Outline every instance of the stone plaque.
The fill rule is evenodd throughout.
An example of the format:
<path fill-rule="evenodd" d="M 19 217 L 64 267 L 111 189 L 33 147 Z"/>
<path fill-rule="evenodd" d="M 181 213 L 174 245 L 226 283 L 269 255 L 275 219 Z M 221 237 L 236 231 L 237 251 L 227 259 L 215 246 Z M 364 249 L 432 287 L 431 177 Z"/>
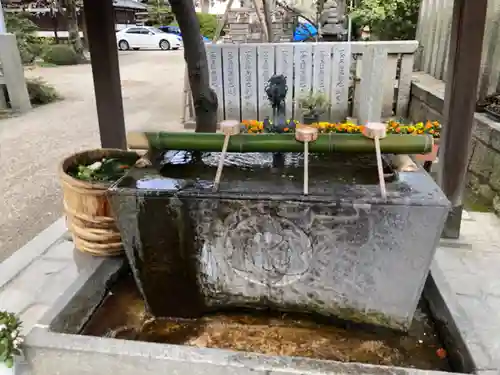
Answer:
<path fill-rule="evenodd" d="M 292 101 L 293 85 L 294 55 L 294 44 L 281 43 L 276 45 L 276 74 L 280 74 L 284 75 L 287 79 L 288 90 L 285 102 L 286 106 L 286 115 L 287 119 L 292 118 L 293 112 Z"/>
<path fill-rule="evenodd" d="M 258 94 L 257 92 L 258 88 L 257 81 L 257 50 L 256 46 L 248 45 L 242 45 L 240 48 L 240 71 L 241 93 L 241 115 L 242 119 L 257 119 L 257 106 L 258 104 L 257 99 Z"/>
<path fill-rule="evenodd" d="M 219 105 L 218 106 L 218 118 L 219 120 L 223 119 L 224 113 L 224 103 L 223 88 L 222 73 L 222 50 L 220 45 L 207 45 L 207 55 L 209 68 L 210 80 L 210 86 L 215 92 L 217 96 Z"/>
<path fill-rule="evenodd" d="M 240 100 L 240 95 L 239 54 L 239 50 L 238 46 L 228 45 L 222 47 L 223 68 L 224 94 L 225 112 L 225 119 L 237 120 L 241 121 Z"/>
<path fill-rule="evenodd" d="M 348 105 L 349 83 L 351 60 L 351 43 L 343 42 L 333 44 L 333 56 L 332 73 L 331 116 L 332 121 L 345 121 L 348 114 Z"/>
<path fill-rule="evenodd" d="M 322 93 L 326 95 L 331 102 L 331 82 L 332 60 L 332 49 L 331 44 L 321 43 L 314 45 L 313 51 L 313 89 L 315 93 Z"/>
<path fill-rule="evenodd" d="M 312 87 L 312 54 L 313 44 L 307 43 L 298 43 L 294 49 L 294 64 L 295 68 L 294 81 L 294 97 L 295 103 L 293 116 L 295 119 L 300 121 L 302 116 L 299 109 L 299 99 L 309 94 Z"/>
<path fill-rule="evenodd" d="M 272 109 L 267 97 L 265 90 L 266 84 L 275 71 L 275 47 L 271 44 L 263 44 L 258 46 L 258 117 L 261 122 L 264 118 L 272 116 Z"/>

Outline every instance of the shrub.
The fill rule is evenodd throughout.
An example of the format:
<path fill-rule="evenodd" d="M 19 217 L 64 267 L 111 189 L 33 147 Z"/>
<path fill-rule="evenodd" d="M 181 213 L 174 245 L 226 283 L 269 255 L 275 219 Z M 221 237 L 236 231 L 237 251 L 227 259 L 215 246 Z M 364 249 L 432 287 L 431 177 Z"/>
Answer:
<path fill-rule="evenodd" d="M 200 24 L 200 28 L 202 36 L 204 36 L 210 39 L 213 39 L 217 26 L 217 20 L 216 15 L 204 13 L 197 13 L 197 16 Z"/>
<path fill-rule="evenodd" d="M 381 40 L 403 40 L 414 39 L 418 20 L 418 16 L 420 4 L 420 0 L 360 0 L 351 13 L 354 22 L 358 28 L 366 25 L 370 26 L 371 33 Z"/>
<path fill-rule="evenodd" d="M 16 37 L 21 58 L 23 64 L 31 64 L 37 57 L 41 56 L 44 44 L 41 40 L 41 38 L 36 37 L 34 34 L 38 29 L 36 25 L 29 19 L 29 15 L 26 13 L 5 13 L 5 19 L 6 27 L 8 32 L 13 33 Z"/>
<path fill-rule="evenodd" d="M 21 323 L 19 319 L 15 314 L 4 311 L 0 311 L 0 364 L 3 362 L 8 368 L 12 368 L 14 364 L 14 357 L 21 354 L 21 346 L 23 339 L 21 336 Z"/>
<path fill-rule="evenodd" d="M 26 80 L 27 88 L 31 104 L 34 105 L 41 105 L 51 103 L 61 98 L 54 87 L 46 83 L 43 79 L 39 78 L 30 78 Z"/>
<path fill-rule="evenodd" d="M 43 58 L 45 62 L 57 65 L 74 65 L 79 63 L 79 59 L 77 54 L 72 47 L 66 44 L 57 44 L 48 47 L 45 53 Z"/>

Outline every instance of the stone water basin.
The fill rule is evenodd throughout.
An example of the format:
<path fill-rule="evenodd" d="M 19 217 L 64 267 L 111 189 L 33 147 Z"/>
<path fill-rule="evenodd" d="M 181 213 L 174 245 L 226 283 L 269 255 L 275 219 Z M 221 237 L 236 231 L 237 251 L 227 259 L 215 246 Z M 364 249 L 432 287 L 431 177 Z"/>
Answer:
<path fill-rule="evenodd" d="M 188 152 L 166 152 L 156 168 L 134 169 L 109 190 L 110 200 L 120 228 L 128 260 L 147 309 L 154 317 L 198 318 L 207 313 L 229 308 L 244 308 L 307 313 L 406 330 L 411 324 L 448 210 L 449 202 L 429 175 L 422 170 L 407 172 L 395 171 L 388 162 L 385 169 L 388 199 L 384 201 L 380 196 L 374 155 L 311 155 L 309 196 L 302 195 L 302 154 L 285 154 L 280 164 L 272 154 L 228 154 L 219 191 L 212 190 L 219 154 L 207 153 L 196 158 Z"/>

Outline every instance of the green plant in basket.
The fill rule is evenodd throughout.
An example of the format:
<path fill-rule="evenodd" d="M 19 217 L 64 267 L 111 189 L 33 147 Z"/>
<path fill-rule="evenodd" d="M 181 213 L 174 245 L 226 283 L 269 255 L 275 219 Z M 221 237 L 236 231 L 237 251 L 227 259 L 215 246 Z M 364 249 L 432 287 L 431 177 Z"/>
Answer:
<path fill-rule="evenodd" d="M 82 164 L 78 165 L 76 171 L 72 171 L 71 175 L 76 178 L 81 180 L 93 182 L 111 182 L 116 181 L 123 176 L 128 169 L 135 163 L 135 160 L 123 160 L 116 158 L 103 158 L 102 160 L 96 161 L 89 165 Z"/>
<path fill-rule="evenodd" d="M 14 364 L 14 357 L 21 355 L 21 345 L 23 341 L 21 334 L 21 322 L 15 314 L 4 311 L 0 311 L 0 364 L 4 363 L 7 368 L 12 368 Z"/>

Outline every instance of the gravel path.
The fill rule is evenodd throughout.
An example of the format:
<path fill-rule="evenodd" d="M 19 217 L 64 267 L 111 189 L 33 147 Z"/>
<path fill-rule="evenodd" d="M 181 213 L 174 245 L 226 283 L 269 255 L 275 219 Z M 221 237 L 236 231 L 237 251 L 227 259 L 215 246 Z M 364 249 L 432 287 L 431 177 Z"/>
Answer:
<path fill-rule="evenodd" d="M 90 65 L 49 68 L 36 68 L 27 72 L 27 76 L 40 76 L 58 89 L 64 100 L 35 109 L 24 115 L 0 120 L 0 192 L 2 199 L 0 205 L 0 262 L 61 216 L 61 195 L 57 175 L 58 165 L 64 157 L 77 151 L 100 146 L 92 77 Z M 180 130 L 181 102 L 183 88 L 184 66 L 182 51 L 134 51 L 120 53 L 120 67 L 125 115 L 127 130 L 149 129 Z"/>

